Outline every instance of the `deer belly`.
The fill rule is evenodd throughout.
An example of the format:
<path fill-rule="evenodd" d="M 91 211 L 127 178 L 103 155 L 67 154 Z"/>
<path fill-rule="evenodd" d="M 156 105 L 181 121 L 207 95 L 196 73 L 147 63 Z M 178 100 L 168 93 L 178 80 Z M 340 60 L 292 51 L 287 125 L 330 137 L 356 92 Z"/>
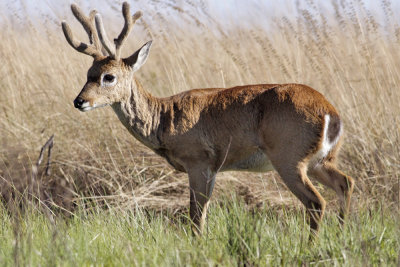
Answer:
<path fill-rule="evenodd" d="M 259 150 L 259 151 L 253 153 L 247 157 L 246 157 L 235 162 L 229 166 L 226 167 L 225 170 L 248 171 L 255 172 L 265 172 L 274 170 L 274 168 L 272 164 L 265 153 Z"/>

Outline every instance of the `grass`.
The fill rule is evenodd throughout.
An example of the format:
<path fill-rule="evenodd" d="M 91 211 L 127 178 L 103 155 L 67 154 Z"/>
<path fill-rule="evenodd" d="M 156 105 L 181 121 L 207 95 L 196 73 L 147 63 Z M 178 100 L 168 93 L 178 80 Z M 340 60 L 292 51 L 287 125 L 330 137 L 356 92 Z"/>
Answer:
<path fill-rule="evenodd" d="M 249 211 L 240 199 L 231 197 L 211 206 L 207 229 L 203 236 L 197 238 L 192 236 L 189 224 L 184 216 L 147 212 L 141 209 L 130 211 L 115 209 L 104 211 L 79 211 L 68 219 L 58 217 L 51 219 L 42 213 L 31 210 L 16 218 L 10 216 L 2 208 L 0 237 L 4 240 L 0 245 L 0 265 L 11 266 L 17 262 L 23 265 L 46 265 L 69 266 L 101 265 L 184 266 L 221 266 L 250 265 L 256 266 L 297 265 L 329 265 L 352 266 L 363 264 L 371 266 L 394 265 L 398 262 L 398 253 L 400 249 L 400 238 L 398 224 L 399 217 L 390 210 L 380 207 L 365 208 L 353 214 L 346 225 L 342 226 L 333 212 L 327 214 L 319 236 L 314 243 L 308 243 L 308 230 L 305 224 L 303 211 L 296 209 L 283 209 L 279 211 L 266 207 L 259 211 Z M 20 219 L 18 232 L 14 231 L 15 221 Z"/>
<path fill-rule="evenodd" d="M 134 7 L 143 6 L 144 17 L 137 23 L 123 51 L 123 56 L 127 56 L 150 39 L 154 40 L 149 59 L 136 76 L 148 91 L 157 96 L 165 96 L 192 88 L 223 87 L 261 83 L 301 83 L 309 85 L 324 94 L 338 110 L 344 122 L 344 141 L 339 160 L 339 168 L 356 179 L 352 214 L 343 230 L 338 223 L 334 211 L 338 208 L 334 193 L 315 184 L 329 204 L 320 235 L 314 244 L 308 244 L 302 206 L 285 187 L 275 172 L 263 174 L 229 172 L 218 175 L 206 235 L 196 239 L 189 233 L 190 225 L 186 217 L 189 200 L 187 175 L 173 171 L 165 161 L 135 140 L 123 127 L 109 107 L 82 114 L 73 108 L 72 102 L 85 82 L 91 58 L 76 52 L 66 43 L 59 24 L 65 18 L 80 39 L 86 40 L 86 36 L 67 8 L 32 19 L 24 8 L 19 9 L 10 4 L 0 12 L 0 148 L 0 178 L 1 220 L 0 265 L 78 265 L 103 264 L 128 265 L 295 265 L 299 264 L 344 265 L 394 265 L 399 263 L 399 231 L 397 225 L 400 212 L 400 89 L 400 28 L 390 1 L 382 1 L 378 9 L 372 10 L 360 0 L 330 1 L 325 9 L 313 0 L 304 1 L 296 6 L 286 2 L 290 15 L 275 17 L 266 16 L 268 7 L 260 3 L 248 6 L 246 21 L 218 20 L 209 12 L 206 1 L 198 5 L 188 1 L 135 1 Z M 55 135 L 50 177 L 45 175 L 42 166 L 36 178 L 32 179 L 32 168 L 43 145 L 51 134 Z M 106 1 L 111 7 L 103 20 L 111 38 L 119 34 L 121 23 L 120 2 Z M 40 212 L 32 204 L 24 205 L 32 197 L 41 200 Z M 225 197 L 231 194 L 238 198 Z"/>

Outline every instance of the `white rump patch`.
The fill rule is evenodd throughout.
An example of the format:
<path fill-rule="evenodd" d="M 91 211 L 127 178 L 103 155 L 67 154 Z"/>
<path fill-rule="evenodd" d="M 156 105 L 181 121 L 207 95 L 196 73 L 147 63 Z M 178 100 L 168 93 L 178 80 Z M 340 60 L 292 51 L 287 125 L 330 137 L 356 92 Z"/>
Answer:
<path fill-rule="evenodd" d="M 329 115 L 325 115 L 324 118 L 324 125 L 323 136 L 323 140 L 321 150 L 322 157 L 325 157 L 331 149 L 333 145 L 334 144 L 330 144 L 327 136 L 330 119 L 330 117 Z"/>
<path fill-rule="evenodd" d="M 327 156 L 329 152 L 337 143 L 342 133 L 342 128 L 340 125 L 340 130 L 338 134 L 332 142 L 329 141 L 328 136 L 328 130 L 330 119 L 330 115 L 326 114 L 324 117 L 324 126 L 323 131 L 322 142 L 320 150 L 311 158 L 310 163 L 315 166 L 319 161 Z"/>

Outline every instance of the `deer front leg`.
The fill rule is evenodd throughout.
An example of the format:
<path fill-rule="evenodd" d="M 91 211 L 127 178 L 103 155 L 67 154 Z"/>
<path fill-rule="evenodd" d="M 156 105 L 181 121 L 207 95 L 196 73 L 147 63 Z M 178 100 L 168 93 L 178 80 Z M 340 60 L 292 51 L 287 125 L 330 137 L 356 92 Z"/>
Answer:
<path fill-rule="evenodd" d="M 190 192 L 190 216 L 192 223 L 192 230 L 195 235 L 201 234 L 203 230 L 205 222 L 206 214 L 209 202 L 213 189 L 215 181 L 216 172 L 210 170 L 210 168 L 195 168 L 188 171 Z"/>

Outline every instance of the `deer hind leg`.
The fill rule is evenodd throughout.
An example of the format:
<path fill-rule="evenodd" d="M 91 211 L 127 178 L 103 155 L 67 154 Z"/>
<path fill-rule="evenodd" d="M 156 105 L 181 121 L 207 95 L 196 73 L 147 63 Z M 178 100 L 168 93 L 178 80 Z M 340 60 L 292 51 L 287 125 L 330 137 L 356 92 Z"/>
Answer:
<path fill-rule="evenodd" d="M 325 201 L 313 185 L 310 180 L 307 176 L 307 166 L 303 161 L 292 167 L 282 164 L 282 166 L 275 164 L 276 169 L 287 186 L 291 191 L 305 206 L 307 210 L 309 217 L 309 223 L 313 234 L 317 234 L 319 227 L 320 222 L 323 216 L 326 204 Z"/>
<path fill-rule="evenodd" d="M 192 228 L 194 234 L 198 235 L 202 233 L 205 223 L 206 215 L 210 199 L 214 186 L 216 173 L 212 171 L 208 168 L 198 168 L 188 171 L 189 178 L 190 196 L 190 217 L 193 223 Z"/>
<path fill-rule="evenodd" d="M 340 211 L 339 216 L 342 222 L 349 211 L 350 205 L 351 196 L 353 191 L 354 185 L 354 181 L 352 177 L 348 176 L 339 170 L 337 168 L 332 162 L 325 162 L 321 164 L 318 164 L 311 169 L 308 173 L 318 181 L 334 190 L 337 194 L 339 199 L 340 205 Z"/>

